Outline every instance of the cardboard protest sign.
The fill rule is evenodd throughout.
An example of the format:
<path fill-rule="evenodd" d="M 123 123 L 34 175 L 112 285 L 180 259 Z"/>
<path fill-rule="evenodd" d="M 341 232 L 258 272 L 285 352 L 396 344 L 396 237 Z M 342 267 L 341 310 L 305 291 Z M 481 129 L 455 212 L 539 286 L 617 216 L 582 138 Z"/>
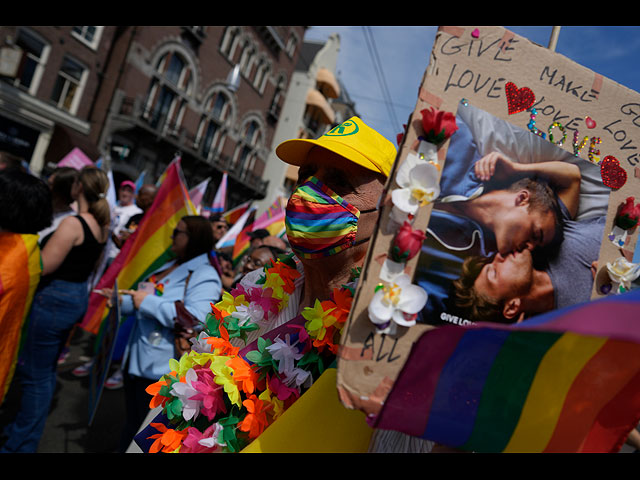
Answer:
<path fill-rule="evenodd" d="M 417 339 L 427 331 L 441 325 L 462 325 L 481 321 L 513 323 L 560 308 L 613 295 L 636 287 L 640 257 L 637 252 L 636 199 L 640 194 L 640 95 L 562 56 L 500 27 L 440 27 L 403 139 L 381 203 L 378 230 L 373 238 L 341 345 L 338 364 L 338 389 L 343 405 L 374 415 L 379 411 Z M 394 305 L 408 304 L 392 287 L 402 273 L 428 294 L 417 312 L 398 307 L 388 326 L 372 322 L 369 306 L 383 295 Z M 397 237 L 405 222 L 398 214 L 398 203 L 419 205 L 408 218 L 412 231 L 424 233 L 420 250 L 400 256 Z M 533 193 L 517 197 L 527 179 L 543 180 L 536 198 L 544 197 L 554 215 L 530 216 L 519 224 L 515 214 L 533 202 Z M 429 141 L 422 118 L 436 111 L 454 114 L 457 127 L 453 135 Z M 479 296 L 469 296 L 470 285 L 476 294 L 492 287 L 520 286 L 518 305 L 484 306 Z M 516 264 L 511 273 L 530 272 L 524 281 L 504 276 L 491 284 L 487 271 L 498 271 L 497 262 Z M 416 176 L 405 171 L 419 159 L 428 159 L 432 166 Z M 510 210 L 496 208 L 507 197 L 512 202 Z M 543 295 L 538 288 L 534 297 L 532 285 L 547 287 Z M 477 276 L 466 277 L 469 269 Z"/>

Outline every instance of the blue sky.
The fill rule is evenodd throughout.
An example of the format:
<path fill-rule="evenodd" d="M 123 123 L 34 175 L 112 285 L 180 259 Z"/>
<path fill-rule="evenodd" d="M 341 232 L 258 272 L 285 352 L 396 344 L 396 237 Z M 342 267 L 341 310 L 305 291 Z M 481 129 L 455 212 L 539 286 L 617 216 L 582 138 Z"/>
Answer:
<path fill-rule="evenodd" d="M 416 103 L 417 94 L 429 57 L 437 29 L 437 26 L 311 26 L 305 36 L 305 40 L 324 41 L 333 32 L 339 33 L 341 40 L 341 50 L 338 58 L 337 73 L 356 106 L 356 110 L 364 121 L 395 143 L 396 135 L 407 121 Z M 635 91 L 640 92 L 640 26 L 561 26 L 556 51 L 576 62 Z M 504 26 L 515 33 L 543 46 L 548 46 L 552 31 L 552 26 Z M 377 51 L 382 73 L 378 73 L 371 55 L 371 51 Z M 383 95 L 385 83 L 388 96 Z"/>

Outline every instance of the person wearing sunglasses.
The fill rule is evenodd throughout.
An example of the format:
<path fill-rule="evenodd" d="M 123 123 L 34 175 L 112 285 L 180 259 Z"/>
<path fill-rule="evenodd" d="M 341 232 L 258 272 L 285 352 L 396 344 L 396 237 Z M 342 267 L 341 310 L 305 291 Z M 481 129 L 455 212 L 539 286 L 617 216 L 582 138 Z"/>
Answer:
<path fill-rule="evenodd" d="M 124 356 L 123 365 L 127 420 L 122 436 L 121 451 L 125 451 L 149 411 L 149 394 L 145 392 L 147 386 L 157 381 L 162 376 L 169 373 L 169 359 L 175 358 L 174 343 L 174 327 L 176 315 L 176 301 L 182 300 L 187 310 L 203 323 L 211 309 L 211 302 L 220 300 L 222 287 L 220 277 L 212 263 L 209 254 L 213 248 L 214 241 L 210 222 L 202 216 L 184 216 L 172 232 L 172 252 L 173 258 L 150 274 L 135 290 L 125 290 L 122 299 L 122 315 L 136 314 L 136 320 Z"/>

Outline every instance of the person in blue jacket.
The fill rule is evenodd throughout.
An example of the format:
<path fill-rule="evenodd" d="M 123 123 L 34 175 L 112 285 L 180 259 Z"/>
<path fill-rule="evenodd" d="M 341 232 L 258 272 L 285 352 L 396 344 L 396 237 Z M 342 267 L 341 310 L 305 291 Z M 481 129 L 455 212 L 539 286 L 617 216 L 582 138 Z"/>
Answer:
<path fill-rule="evenodd" d="M 209 220 L 199 216 L 185 216 L 178 223 L 172 234 L 172 248 L 175 258 L 153 272 L 145 281 L 140 283 L 137 290 L 124 290 L 121 302 L 122 315 L 136 314 L 136 320 L 124 354 L 123 365 L 127 419 L 121 440 L 121 451 L 124 452 L 148 413 L 151 396 L 144 390 L 169 372 L 169 360 L 174 357 L 174 328 L 176 313 L 175 301 L 182 300 L 187 310 L 203 323 L 211 309 L 211 303 L 217 302 L 221 298 L 222 286 L 220 276 L 212 264 L 209 254 L 213 247 L 213 236 Z"/>

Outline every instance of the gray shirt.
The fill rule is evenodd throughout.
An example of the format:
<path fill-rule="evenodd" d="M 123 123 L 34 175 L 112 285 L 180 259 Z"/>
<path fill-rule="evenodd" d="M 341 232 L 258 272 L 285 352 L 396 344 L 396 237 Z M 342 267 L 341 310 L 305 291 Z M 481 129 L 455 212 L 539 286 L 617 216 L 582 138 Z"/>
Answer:
<path fill-rule="evenodd" d="M 591 267 L 591 263 L 598 260 L 606 218 L 602 216 L 593 217 L 579 221 L 570 220 L 568 209 L 560 202 L 564 219 L 563 240 L 554 256 L 547 259 L 546 270 L 550 277 L 554 289 L 555 299 L 555 308 L 561 308 L 588 301 L 591 297 L 593 278 Z"/>

